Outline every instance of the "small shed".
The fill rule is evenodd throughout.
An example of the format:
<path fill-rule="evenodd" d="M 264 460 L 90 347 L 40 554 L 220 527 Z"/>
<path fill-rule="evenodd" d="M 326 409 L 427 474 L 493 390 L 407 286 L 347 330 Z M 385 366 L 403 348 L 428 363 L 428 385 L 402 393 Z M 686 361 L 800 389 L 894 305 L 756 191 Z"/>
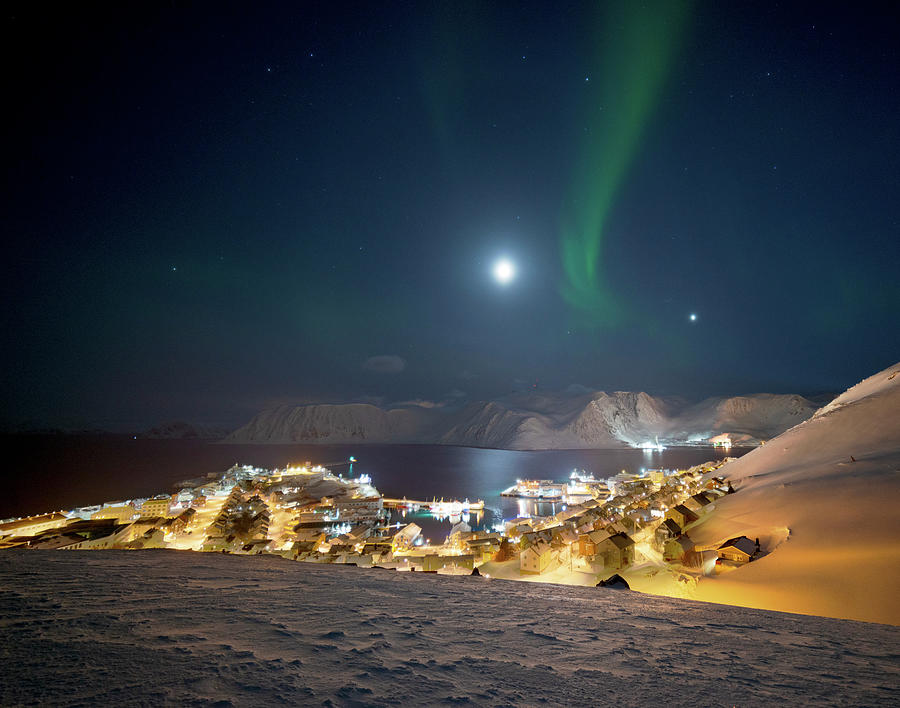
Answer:
<path fill-rule="evenodd" d="M 758 544 L 754 541 L 745 536 L 739 536 L 728 540 L 718 547 L 717 551 L 719 560 L 726 560 L 737 563 L 748 563 L 759 550 Z"/>

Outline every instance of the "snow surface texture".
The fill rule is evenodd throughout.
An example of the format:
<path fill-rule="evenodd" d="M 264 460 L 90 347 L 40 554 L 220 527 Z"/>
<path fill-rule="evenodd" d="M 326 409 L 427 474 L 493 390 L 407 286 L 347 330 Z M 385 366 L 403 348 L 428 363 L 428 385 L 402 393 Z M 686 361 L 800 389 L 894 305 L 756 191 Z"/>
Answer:
<path fill-rule="evenodd" d="M 703 579 L 689 595 L 697 599 L 771 609 L 900 625 L 900 456 L 900 363 L 862 381 L 816 413 L 812 418 L 716 471 L 731 480 L 738 493 L 720 498 L 698 524 L 687 529 L 696 544 L 713 546 L 739 534 L 759 539 L 766 556 L 724 576 Z M 650 583 L 631 586 L 642 591 L 668 593 Z"/>
<path fill-rule="evenodd" d="M 273 704 L 358 705 L 454 704 L 497 705 L 765 705 L 896 705 L 900 699 L 900 630 L 893 627 L 777 613 L 648 596 L 619 590 L 570 587 L 295 563 L 272 557 L 241 557 L 166 551 L 53 552 L 5 551 L 0 554 L 0 704 L 85 705 L 183 704 L 256 706 Z"/>
<path fill-rule="evenodd" d="M 495 401 L 473 403 L 461 410 L 448 410 L 432 405 L 413 405 L 387 410 L 368 404 L 281 406 L 264 411 L 228 437 L 229 442 L 436 443 L 518 450 L 542 449 L 614 448 L 656 440 L 656 436 L 671 442 L 700 441 L 727 432 L 736 444 L 754 444 L 771 438 L 811 416 L 816 406 L 800 396 L 765 394 L 727 398 L 712 398 L 690 407 L 674 399 L 657 398 L 644 393 L 620 392 L 577 392 L 573 394 L 519 394 Z"/>

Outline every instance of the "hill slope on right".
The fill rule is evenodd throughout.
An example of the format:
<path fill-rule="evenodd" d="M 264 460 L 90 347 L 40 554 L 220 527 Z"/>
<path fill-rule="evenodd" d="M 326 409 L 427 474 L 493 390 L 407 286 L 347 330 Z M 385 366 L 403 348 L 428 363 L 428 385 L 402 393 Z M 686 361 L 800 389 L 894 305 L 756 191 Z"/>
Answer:
<path fill-rule="evenodd" d="M 728 477 L 738 492 L 719 499 L 714 510 L 689 531 L 696 543 L 712 547 L 738 535 L 760 540 L 764 556 L 731 572 L 703 579 L 690 594 L 695 599 L 782 611 L 900 625 L 900 439 L 900 364 L 896 364 L 852 387 L 806 421 L 790 429 L 765 445 L 726 465 L 718 472 Z"/>

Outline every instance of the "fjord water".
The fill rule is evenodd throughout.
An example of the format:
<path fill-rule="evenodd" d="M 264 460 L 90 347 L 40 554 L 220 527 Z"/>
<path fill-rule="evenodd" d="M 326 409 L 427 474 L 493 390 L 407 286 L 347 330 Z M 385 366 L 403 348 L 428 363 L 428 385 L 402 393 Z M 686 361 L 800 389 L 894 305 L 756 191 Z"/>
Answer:
<path fill-rule="evenodd" d="M 749 450 L 734 448 L 727 453 L 709 448 L 687 447 L 654 452 L 630 449 L 590 450 L 511 451 L 434 445 L 364 445 L 228 444 L 191 440 L 136 440 L 126 436 L 56 436 L 23 435 L 2 437 L 6 463 L 3 472 L 5 494 L 0 495 L 0 519 L 129 498 L 145 497 L 171 490 L 181 480 L 221 473 L 236 462 L 270 468 L 307 462 L 331 467 L 335 474 L 349 474 L 348 457 L 355 456 L 353 475 L 366 473 L 384 496 L 423 500 L 484 499 L 486 512 L 480 521 L 473 516 L 469 524 L 479 527 L 524 513 L 553 513 L 554 505 L 545 504 L 538 508 L 499 495 L 519 478 L 564 480 L 575 468 L 605 478 L 621 471 L 638 472 L 643 468 L 681 468 L 728 456 L 738 457 Z M 428 523 L 427 531 L 438 532 L 440 527 L 418 514 L 415 521 Z M 440 528 L 450 527 L 446 520 Z"/>

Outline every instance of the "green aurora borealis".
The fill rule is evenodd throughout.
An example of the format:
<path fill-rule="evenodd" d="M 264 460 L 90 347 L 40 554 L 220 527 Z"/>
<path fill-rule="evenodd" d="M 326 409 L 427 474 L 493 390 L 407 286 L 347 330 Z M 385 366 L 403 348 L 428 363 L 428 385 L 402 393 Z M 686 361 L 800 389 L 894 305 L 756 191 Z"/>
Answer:
<path fill-rule="evenodd" d="M 561 294 L 575 312 L 579 326 L 590 328 L 613 327 L 622 320 L 625 307 L 610 287 L 604 269 L 604 249 L 607 219 L 616 197 L 640 144 L 642 134 L 664 83 L 669 67 L 683 36 L 690 5 L 679 2 L 660 2 L 651 4 L 617 3 L 598 11 L 596 23 L 594 72 L 585 78 L 592 88 L 585 111 L 587 131 L 560 228 L 561 255 L 564 272 Z"/>
<path fill-rule="evenodd" d="M 285 403 L 433 404 L 448 411 L 510 395 L 618 389 L 692 398 L 760 392 L 835 393 L 897 361 L 900 245 L 900 45 L 889 13 L 850 5 L 632 0 L 499 3 L 459 0 L 441 3 L 285 3 L 265 5 L 184 3 L 19 5 L 7 18 L 9 162 L 2 396 L 6 429 L 144 430 L 172 420 L 236 428 L 264 409 Z M 516 265 L 515 280 L 498 284 L 491 269 L 501 257 Z M 366 365 L 377 357 L 400 364 L 388 372 Z"/>

